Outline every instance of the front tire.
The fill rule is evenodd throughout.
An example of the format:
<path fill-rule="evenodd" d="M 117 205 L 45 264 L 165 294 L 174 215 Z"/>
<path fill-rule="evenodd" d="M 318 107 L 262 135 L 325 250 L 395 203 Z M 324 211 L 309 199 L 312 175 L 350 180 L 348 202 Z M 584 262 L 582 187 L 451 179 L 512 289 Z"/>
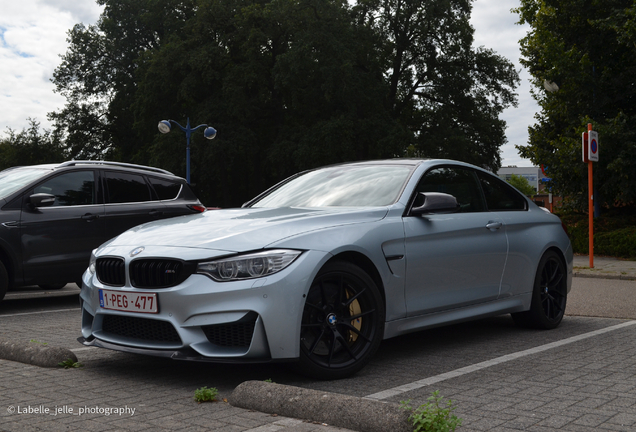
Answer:
<path fill-rule="evenodd" d="M 302 374 L 319 379 L 339 379 L 352 375 L 366 365 L 378 348 L 383 337 L 385 314 L 382 298 L 373 279 L 360 268 L 348 262 L 332 262 L 325 265 L 319 272 L 314 280 L 306 297 L 301 324 L 299 370 Z"/>
<path fill-rule="evenodd" d="M 539 264 L 535 278 L 530 310 L 525 312 L 511 314 L 513 319 L 518 326 L 525 327 L 543 329 L 552 329 L 557 327 L 563 319 L 567 300 L 567 275 L 565 265 L 559 255 L 553 251 L 549 251 L 544 254 Z"/>

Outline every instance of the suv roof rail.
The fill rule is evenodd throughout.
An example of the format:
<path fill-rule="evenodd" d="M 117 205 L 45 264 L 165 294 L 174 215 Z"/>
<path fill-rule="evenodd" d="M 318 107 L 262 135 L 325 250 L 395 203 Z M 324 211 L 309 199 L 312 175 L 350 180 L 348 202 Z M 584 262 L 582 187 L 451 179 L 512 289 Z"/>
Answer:
<path fill-rule="evenodd" d="M 58 165 L 58 167 L 72 166 L 82 164 L 95 165 L 104 165 L 125 167 L 132 168 L 161 173 L 175 176 L 173 173 L 163 169 L 134 164 L 118 162 L 103 161 L 83 160 L 75 160 L 71 161 L 64 162 Z"/>

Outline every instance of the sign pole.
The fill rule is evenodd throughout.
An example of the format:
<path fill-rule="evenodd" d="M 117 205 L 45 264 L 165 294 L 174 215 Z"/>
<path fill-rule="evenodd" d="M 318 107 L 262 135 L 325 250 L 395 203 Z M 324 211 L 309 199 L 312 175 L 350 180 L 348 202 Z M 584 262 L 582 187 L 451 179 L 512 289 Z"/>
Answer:
<path fill-rule="evenodd" d="M 593 245 L 593 216 L 594 212 L 593 193 L 593 161 L 588 159 L 588 202 L 589 224 L 589 265 L 590 269 L 594 268 Z M 592 133 L 592 124 L 588 122 L 588 134 Z"/>

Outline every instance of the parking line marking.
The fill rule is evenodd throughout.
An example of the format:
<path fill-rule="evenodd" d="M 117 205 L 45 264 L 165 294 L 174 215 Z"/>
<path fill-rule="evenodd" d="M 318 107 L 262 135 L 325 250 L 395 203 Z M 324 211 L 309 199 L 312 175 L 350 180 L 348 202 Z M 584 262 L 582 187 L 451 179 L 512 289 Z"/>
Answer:
<path fill-rule="evenodd" d="M 385 399 L 440 382 L 484 369 L 493 366 L 534 354 L 538 353 L 603 334 L 629 326 L 636 325 L 636 321 L 629 321 L 617 325 L 608 327 L 568 338 L 529 349 L 506 355 L 437 375 L 369 395 L 364 397 L 368 399 L 381 400 Z"/>
<path fill-rule="evenodd" d="M 81 308 L 72 308 L 74 309 L 53 310 L 49 310 L 34 312 L 23 313 L 13 314 L 8 314 L 6 315 L 0 314 L 0 318 L 7 317 L 11 317 L 28 315 L 44 313 L 61 312 L 63 312 L 81 310 Z"/>

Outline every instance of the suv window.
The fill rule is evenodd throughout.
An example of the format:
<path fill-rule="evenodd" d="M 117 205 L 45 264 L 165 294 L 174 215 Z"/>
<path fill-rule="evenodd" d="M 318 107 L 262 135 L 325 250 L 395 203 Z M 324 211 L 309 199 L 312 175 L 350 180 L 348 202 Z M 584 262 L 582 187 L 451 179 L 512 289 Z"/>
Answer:
<path fill-rule="evenodd" d="M 460 167 L 442 167 L 432 169 L 425 174 L 420 181 L 415 192 L 436 192 L 448 194 L 454 196 L 460 205 L 460 212 L 480 212 L 485 211 L 485 205 L 481 193 L 478 182 L 473 170 Z M 419 202 L 419 194 L 414 204 L 414 207 L 420 206 L 424 203 Z"/>
<path fill-rule="evenodd" d="M 478 174 L 485 196 L 487 204 L 489 210 L 494 211 L 515 211 L 526 210 L 527 207 L 527 203 L 524 197 L 522 196 L 505 182 L 492 176 L 480 172 Z"/>
<path fill-rule="evenodd" d="M 129 173 L 121 173 L 106 171 L 104 175 L 106 185 L 107 199 L 107 203 L 120 203 L 143 202 L 152 200 L 150 189 L 145 181 L 143 176 Z"/>
<path fill-rule="evenodd" d="M 160 200 L 169 200 L 177 198 L 178 195 L 181 189 L 181 184 L 166 180 L 152 177 L 149 177 L 149 180 L 153 187 L 157 195 Z"/>
<path fill-rule="evenodd" d="M 54 195 L 56 198 L 53 206 L 91 205 L 96 203 L 95 184 L 93 171 L 76 171 L 62 174 L 52 178 L 34 188 L 34 193 L 46 193 Z"/>

